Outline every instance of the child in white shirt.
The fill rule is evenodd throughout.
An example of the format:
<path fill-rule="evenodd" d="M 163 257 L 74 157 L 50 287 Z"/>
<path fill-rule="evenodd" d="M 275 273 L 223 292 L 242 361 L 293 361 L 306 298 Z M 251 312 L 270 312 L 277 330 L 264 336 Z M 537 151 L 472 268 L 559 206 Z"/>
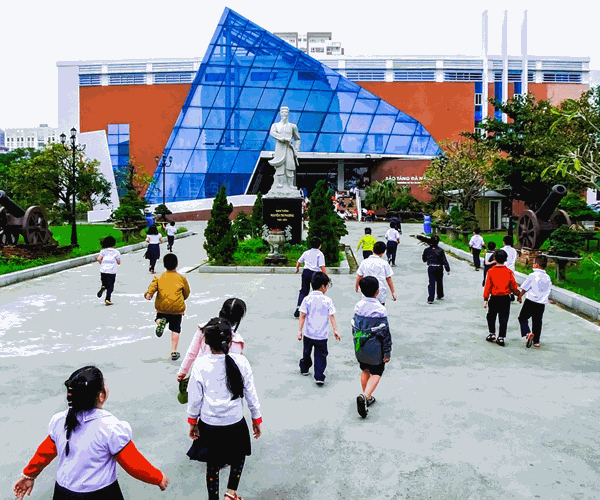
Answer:
<path fill-rule="evenodd" d="M 521 328 L 521 336 L 527 339 L 526 345 L 529 349 L 533 343 L 533 347 L 540 347 L 540 339 L 542 327 L 542 319 L 545 308 L 545 304 L 547 304 L 552 285 L 551 280 L 545 270 L 547 266 L 547 257 L 544 255 L 537 255 L 533 267 L 533 273 L 530 274 L 521 286 L 522 293 L 527 292 L 525 300 L 518 318 Z M 532 321 L 533 334 L 530 330 L 528 322 L 530 317 Z"/>
<path fill-rule="evenodd" d="M 315 351 L 314 356 L 315 380 L 318 385 L 323 385 L 325 378 L 324 372 L 326 368 L 328 351 L 327 347 L 328 329 L 328 324 L 330 320 L 335 338 L 339 341 L 342 338 L 338 335 L 336 321 L 334 315 L 336 311 L 332 300 L 325 296 L 331 281 L 324 272 L 315 272 L 310 283 L 314 291 L 305 298 L 300 306 L 300 316 L 298 340 L 303 341 L 303 355 L 299 363 L 301 374 L 307 376 L 309 370 L 313 363 L 311 357 L 313 346 Z M 302 333 L 306 323 L 306 328 L 304 334 Z"/>
<path fill-rule="evenodd" d="M 480 256 L 481 251 L 484 246 L 484 241 L 480 234 L 480 228 L 475 228 L 472 236 L 469 242 L 469 246 L 472 251 L 473 257 L 473 261 L 476 271 L 479 271 L 481 267 Z"/>
<path fill-rule="evenodd" d="M 167 234 L 167 251 L 168 251 L 172 252 L 173 248 L 174 241 L 174 237 L 176 233 L 175 222 L 173 221 L 172 220 L 168 226 L 164 225 L 163 224 L 163 229 L 165 229 Z"/>
<path fill-rule="evenodd" d="M 206 462 L 206 483 L 210 500 L 219 500 L 219 470 L 226 465 L 231 465 L 226 497 L 232 500 L 238 500 L 237 491 L 246 456 L 251 455 L 251 444 L 249 431 L 243 413 L 243 400 L 245 400 L 251 413 L 253 433 L 256 440 L 260 436 L 262 419 L 251 367 L 247 359 L 241 354 L 229 354 L 232 337 L 231 323 L 222 318 L 212 318 L 205 327 L 205 339 L 212 353 L 198 358 L 193 365 L 189 385 L 188 422 L 190 426 L 189 436 L 194 441 L 187 454 L 189 459 Z"/>
<path fill-rule="evenodd" d="M 106 236 L 101 242 L 102 249 L 97 258 L 97 260 L 100 265 L 101 287 L 97 294 L 100 299 L 106 290 L 105 304 L 108 306 L 112 305 L 111 298 L 116 278 L 117 266 L 121 264 L 121 255 L 119 251 L 114 248 L 116 244 L 115 238 L 111 236 Z"/>
<path fill-rule="evenodd" d="M 298 260 L 296 266 L 295 272 L 299 273 L 300 264 L 304 263 L 304 267 L 301 279 L 301 290 L 300 288 L 296 309 L 294 313 L 294 317 L 298 318 L 300 314 L 299 308 L 304 298 L 309 294 L 311 281 L 314 274 L 319 271 L 327 274 L 324 255 L 320 249 L 321 247 L 321 240 L 317 237 L 313 237 L 310 242 L 311 246 L 311 249 L 304 252 Z"/>

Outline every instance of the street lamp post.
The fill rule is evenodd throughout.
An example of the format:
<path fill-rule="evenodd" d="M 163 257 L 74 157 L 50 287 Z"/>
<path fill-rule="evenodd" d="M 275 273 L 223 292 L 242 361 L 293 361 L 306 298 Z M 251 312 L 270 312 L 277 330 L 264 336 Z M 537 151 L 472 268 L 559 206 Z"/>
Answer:
<path fill-rule="evenodd" d="M 66 151 L 72 152 L 72 165 L 71 163 L 72 171 L 71 183 L 72 195 L 72 220 L 71 243 L 72 247 L 78 247 L 76 224 L 76 156 L 78 152 L 83 152 L 85 149 L 85 145 L 77 145 L 76 138 L 77 131 L 74 126 L 70 131 L 70 142 L 67 146 L 66 140 L 66 136 L 63 132 L 60 136 L 61 142 Z"/>
<path fill-rule="evenodd" d="M 164 153 L 162 157 L 156 156 L 155 160 L 157 167 L 162 167 L 163 170 L 162 175 L 163 184 L 162 195 L 163 200 L 162 204 L 166 206 L 166 198 L 165 177 L 165 172 L 166 168 L 170 167 L 172 163 L 172 156 L 167 157 Z"/>

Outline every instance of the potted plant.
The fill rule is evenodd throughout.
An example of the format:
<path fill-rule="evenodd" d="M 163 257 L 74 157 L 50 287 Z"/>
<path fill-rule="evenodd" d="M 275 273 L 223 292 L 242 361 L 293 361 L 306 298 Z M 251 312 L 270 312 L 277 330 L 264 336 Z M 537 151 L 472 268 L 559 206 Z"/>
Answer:
<path fill-rule="evenodd" d="M 163 204 L 159 204 L 155 209 L 154 211 L 155 219 L 156 222 L 165 222 L 163 223 L 169 222 L 167 215 L 173 214 L 172 213 L 172 212 L 167 206 Z"/>

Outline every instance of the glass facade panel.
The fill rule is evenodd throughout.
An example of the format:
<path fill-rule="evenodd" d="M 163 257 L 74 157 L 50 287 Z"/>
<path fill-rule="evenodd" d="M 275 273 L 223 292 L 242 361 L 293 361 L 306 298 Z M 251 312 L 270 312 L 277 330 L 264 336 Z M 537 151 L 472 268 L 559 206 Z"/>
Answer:
<path fill-rule="evenodd" d="M 352 114 L 349 120 L 346 128 L 346 132 L 357 133 L 366 133 L 371 125 L 372 115 L 368 115 Z"/>
<path fill-rule="evenodd" d="M 321 130 L 324 132 L 335 132 L 340 133 L 344 132 L 350 115 L 345 113 L 328 113 L 325 120 Z"/>
<path fill-rule="evenodd" d="M 339 148 L 339 152 L 346 153 L 360 153 L 364 142 L 365 136 L 364 134 L 344 134 Z"/>
<path fill-rule="evenodd" d="M 290 107 L 290 121 L 297 124 L 301 137 L 300 152 L 409 155 L 435 155 L 438 151 L 437 144 L 416 120 L 329 68 L 229 9 L 225 9 L 164 150 L 165 154 L 173 157 L 173 164 L 165 173 L 167 201 L 215 197 L 220 184 L 226 184 L 228 195 L 244 194 L 256 168 L 265 162 L 259 162 L 261 151 L 273 151 L 276 143 L 269 133 L 272 124 L 279 119 L 279 107 Z M 111 159 L 116 169 L 129 161 L 129 130 L 127 124 L 110 124 L 108 128 Z M 163 201 L 161 189 L 155 188 L 147 193 L 148 202 L 155 203 Z M 153 180 L 162 188 L 162 171 L 156 170 Z M 368 172 L 362 172 L 359 177 L 368 177 Z"/>
<path fill-rule="evenodd" d="M 109 147 L 109 153 L 117 187 L 118 195 L 122 196 L 126 194 L 125 184 L 126 178 L 126 168 L 130 161 L 130 129 L 129 124 L 107 124 L 107 140 Z"/>

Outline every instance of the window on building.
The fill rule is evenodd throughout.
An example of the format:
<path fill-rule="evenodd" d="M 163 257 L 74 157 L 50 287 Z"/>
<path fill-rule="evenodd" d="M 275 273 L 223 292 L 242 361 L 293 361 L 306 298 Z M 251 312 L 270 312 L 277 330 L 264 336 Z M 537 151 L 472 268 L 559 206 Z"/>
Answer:
<path fill-rule="evenodd" d="M 435 81 L 435 71 L 431 70 L 429 71 L 407 70 L 394 70 L 394 81 Z"/>
<path fill-rule="evenodd" d="M 483 77 L 481 72 L 457 71 L 444 71 L 444 81 L 482 81 Z"/>
<path fill-rule="evenodd" d="M 581 83 L 581 73 L 575 72 L 543 72 L 543 83 Z"/>
<path fill-rule="evenodd" d="M 123 196 L 125 194 L 125 186 L 127 167 L 130 161 L 130 129 L 129 124 L 108 124 L 107 130 L 108 134 L 108 141 L 110 156 L 118 192 L 119 196 Z"/>
<path fill-rule="evenodd" d="M 385 70 L 346 70 L 346 77 L 353 81 L 385 81 Z"/>

